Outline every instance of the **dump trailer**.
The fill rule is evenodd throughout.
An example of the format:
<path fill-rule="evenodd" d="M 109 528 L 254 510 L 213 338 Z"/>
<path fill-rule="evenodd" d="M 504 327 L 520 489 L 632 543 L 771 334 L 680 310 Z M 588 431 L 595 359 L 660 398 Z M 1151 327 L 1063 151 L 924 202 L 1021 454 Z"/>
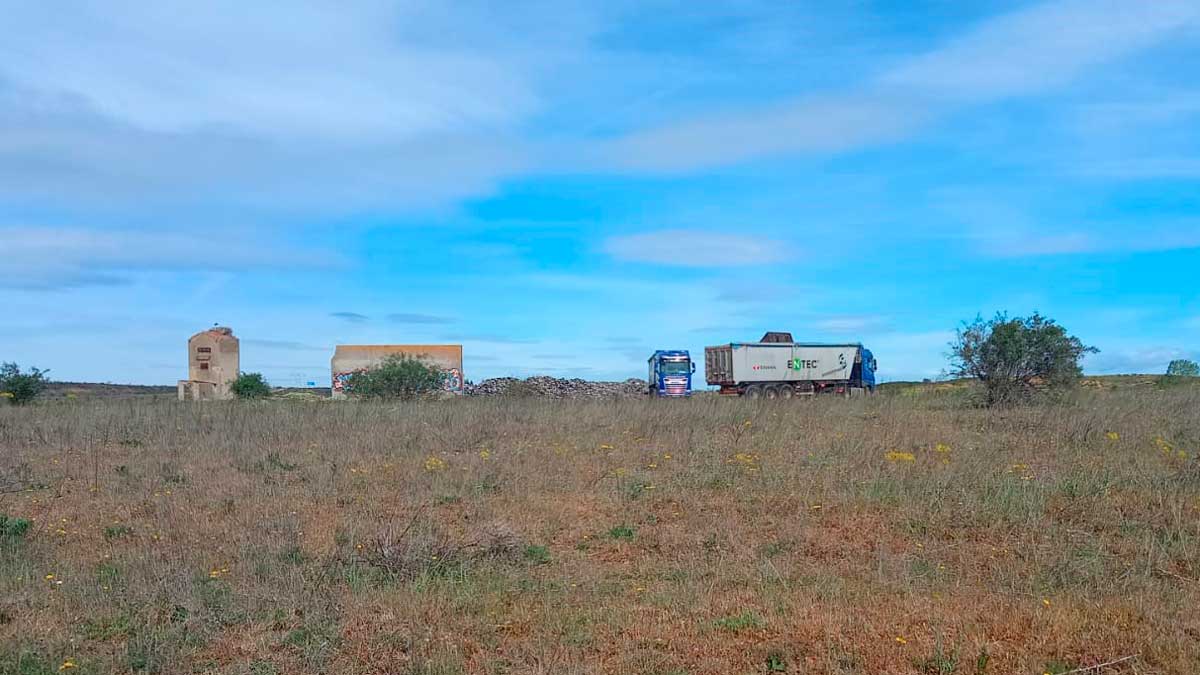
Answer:
<path fill-rule="evenodd" d="M 751 398 L 790 398 L 794 396 L 833 393 L 849 396 L 874 391 L 876 362 L 871 352 L 860 343 L 835 344 L 795 342 L 789 333 L 767 333 L 760 342 L 736 343 L 705 347 L 706 384 L 719 387 L 721 394 L 744 396 Z"/>

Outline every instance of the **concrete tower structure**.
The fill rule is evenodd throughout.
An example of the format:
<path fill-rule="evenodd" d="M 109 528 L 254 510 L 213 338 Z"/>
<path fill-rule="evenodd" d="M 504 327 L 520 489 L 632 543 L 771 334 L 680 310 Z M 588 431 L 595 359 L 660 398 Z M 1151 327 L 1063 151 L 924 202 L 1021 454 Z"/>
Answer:
<path fill-rule="evenodd" d="M 178 381 L 179 400 L 223 400 L 233 398 L 231 386 L 240 373 L 239 340 L 234 336 L 231 328 L 216 326 L 192 336 L 188 342 L 188 379 Z"/>

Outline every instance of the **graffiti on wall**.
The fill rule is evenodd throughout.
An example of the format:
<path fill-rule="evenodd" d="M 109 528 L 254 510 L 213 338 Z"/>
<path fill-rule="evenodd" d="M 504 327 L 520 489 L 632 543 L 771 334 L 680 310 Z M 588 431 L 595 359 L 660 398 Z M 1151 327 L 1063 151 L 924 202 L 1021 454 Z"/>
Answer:
<path fill-rule="evenodd" d="M 356 372 L 367 372 L 366 368 L 361 368 L 354 370 L 345 370 L 341 372 L 335 372 L 334 377 L 334 382 L 332 382 L 332 387 L 334 387 L 334 392 L 345 394 L 346 392 L 346 385 L 352 375 Z"/>
<path fill-rule="evenodd" d="M 453 393 L 461 393 L 463 389 L 463 380 L 461 372 L 456 368 L 452 368 L 447 370 L 443 371 L 443 390 Z"/>

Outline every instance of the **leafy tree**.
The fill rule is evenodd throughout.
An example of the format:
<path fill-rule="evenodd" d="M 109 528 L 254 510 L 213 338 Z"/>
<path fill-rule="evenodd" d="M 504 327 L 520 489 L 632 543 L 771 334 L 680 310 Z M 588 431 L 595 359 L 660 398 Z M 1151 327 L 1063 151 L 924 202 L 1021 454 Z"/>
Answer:
<path fill-rule="evenodd" d="M 246 400 L 268 398 L 271 394 L 271 388 L 261 373 L 250 373 L 242 372 L 231 385 L 231 390 L 236 397 L 241 400 Z"/>
<path fill-rule="evenodd" d="M 30 402 L 43 392 L 48 384 L 45 375 L 50 371 L 30 368 L 28 372 L 22 372 L 16 363 L 5 363 L 0 366 L 0 397 L 8 400 L 14 405 L 23 405 Z"/>
<path fill-rule="evenodd" d="M 988 405 L 1018 402 L 1029 398 L 1040 388 L 1063 388 L 1074 384 L 1082 374 L 1079 362 L 1084 355 L 1099 350 L 1084 345 L 1078 338 L 1068 335 L 1063 327 L 1037 313 L 1027 318 L 1010 318 L 1004 313 L 998 313 L 992 320 L 985 320 L 978 316 L 972 323 L 964 323 L 951 346 L 951 373 L 957 376 L 976 378 L 984 384 Z"/>
<path fill-rule="evenodd" d="M 440 368 L 408 355 L 395 355 L 387 357 L 379 366 L 350 375 L 345 384 L 345 389 L 348 394 L 360 398 L 393 399 L 409 400 L 438 393 L 442 390 L 445 375 Z"/>
<path fill-rule="evenodd" d="M 1194 361 L 1183 359 L 1178 359 L 1170 361 L 1166 373 L 1167 377 L 1200 377 L 1200 366 Z"/>

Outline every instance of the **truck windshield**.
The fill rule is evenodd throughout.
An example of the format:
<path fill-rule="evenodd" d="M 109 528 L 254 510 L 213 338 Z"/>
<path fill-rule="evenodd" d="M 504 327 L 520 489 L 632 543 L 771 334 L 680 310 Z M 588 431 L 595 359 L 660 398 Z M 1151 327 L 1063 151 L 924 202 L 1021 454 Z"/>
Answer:
<path fill-rule="evenodd" d="M 690 373 L 690 363 L 687 361 L 662 361 L 660 364 L 660 372 L 664 375 L 685 375 Z"/>

